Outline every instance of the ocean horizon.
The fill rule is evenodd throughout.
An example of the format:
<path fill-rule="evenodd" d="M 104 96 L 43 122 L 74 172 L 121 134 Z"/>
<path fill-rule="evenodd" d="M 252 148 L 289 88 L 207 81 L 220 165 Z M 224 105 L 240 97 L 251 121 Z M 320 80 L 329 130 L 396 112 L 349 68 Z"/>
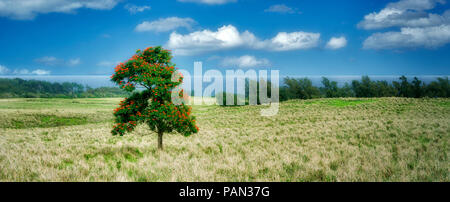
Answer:
<path fill-rule="evenodd" d="M 73 82 L 89 86 L 93 88 L 104 87 L 113 87 L 117 85 L 110 81 L 110 75 L 0 75 L 0 78 L 7 78 L 11 79 L 18 78 L 26 80 L 37 80 L 62 83 L 63 82 Z M 361 77 L 367 75 L 280 75 L 280 85 L 283 85 L 283 78 L 287 77 L 294 78 L 309 78 L 312 82 L 314 86 L 322 86 L 322 77 L 326 77 L 331 81 L 336 81 L 339 86 L 343 86 L 346 82 L 350 84 L 353 80 L 361 80 Z M 411 81 L 415 76 L 426 83 L 429 83 L 436 80 L 439 77 L 449 77 L 450 75 L 404 75 Z M 379 81 L 386 81 L 390 83 L 394 81 L 398 81 L 402 75 L 368 75 L 372 80 Z"/>

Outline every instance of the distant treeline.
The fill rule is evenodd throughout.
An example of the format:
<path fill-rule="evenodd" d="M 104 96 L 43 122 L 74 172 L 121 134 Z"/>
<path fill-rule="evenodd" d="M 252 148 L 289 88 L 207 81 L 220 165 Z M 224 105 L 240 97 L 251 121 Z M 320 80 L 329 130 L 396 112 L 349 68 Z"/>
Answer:
<path fill-rule="evenodd" d="M 126 92 L 116 87 L 107 87 L 93 88 L 76 83 L 70 82 L 59 83 L 55 82 L 54 83 L 45 81 L 33 80 L 26 80 L 18 78 L 12 79 L 0 78 L 0 98 L 18 98 L 22 97 L 27 98 L 89 98 L 112 97 L 123 97 L 128 95 Z"/>
<path fill-rule="evenodd" d="M 325 77 L 322 78 L 322 87 L 313 86 L 312 81 L 307 78 L 284 78 L 284 85 L 279 88 L 279 97 L 280 101 L 284 101 L 292 99 L 305 99 L 324 98 L 365 97 L 369 98 L 378 97 L 397 97 L 420 98 L 424 97 L 435 98 L 439 97 L 446 98 L 450 97 L 450 85 L 448 77 L 439 77 L 434 81 L 427 84 L 416 77 L 410 82 L 408 80 L 405 76 L 401 76 L 398 81 L 393 81 L 391 84 L 386 81 L 373 81 L 367 76 L 362 76 L 361 80 L 354 80 L 350 83 L 345 83 L 341 88 L 336 81 L 331 81 Z M 259 82 L 246 80 L 244 104 L 249 104 L 249 83 L 256 83 L 257 89 L 259 89 Z M 232 96 L 227 93 L 219 93 L 216 97 L 219 103 L 223 100 L 223 104 L 225 105 L 227 95 Z M 271 83 L 269 80 L 266 85 L 268 86 L 267 92 L 269 99 L 271 96 Z M 238 95 L 234 93 L 234 105 L 237 105 Z M 257 104 L 260 104 L 259 95 L 259 90 L 257 91 L 258 99 Z"/>
<path fill-rule="evenodd" d="M 340 88 L 336 82 L 323 77 L 322 80 L 323 87 L 313 86 L 311 81 L 307 78 L 302 78 L 298 79 L 294 78 L 285 78 L 284 81 L 285 86 L 280 87 L 280 100 L 283 101 L 293 99 L 331 98 L 344 97 L 402 97 L 415 98 L 428 97 L 432 98 L 441 97 L 450 97 L 450 85 L 448 77 L 440 77 L 435 81 L 433 81 L 427 84 L 416 77 L 410 82 L 408 80 L 405 76 L 401 76 L 398 81 L 393 81 L 391 84 L 386 81 L 373 81 L 367 76 L 363 76 L 361 80 L 353 80 L 350 84 L 346 83 Z"/>
<path fill-rule="evenodd" d="M 405 76 L 401 76 L 398 81 L 393 81 L 391 84 L 386 81 L 377 81 L 371 80 L 368 76 L 364 76 L 359 80 L 354 80 L 350 83 L 346 83 L 342 86 L 338 86 L 337 81 L 330 81 L 327 77 L 322 77 L 322 87 L 313 86 L 312 81 L 307 78 L 284 78 L 284 85 L 280 87 L 279 95 L 281 101 L 292 99 L 332 98 L 345 97 L 404 97 L 415 98 L 428 97 L 432 98 L 441 97 L 450 97 L 450 85 L 448 77 L 440 77 L 429 83 L 425 83 L 416 77 L 410 82 Z M 18 78 L 12 79 L 0 78 L 0 98 L 17 98 L 21 97 L 30 98 L 83 98 L 116 97 L 123 97 L 128 96 L 128 93 L 116 87 L 107 87 L 93 88 L 76 83 L 70 82 L 59 83 L 35 80 L 26 80 Z M 249 85 L 250 81 L 246 80 L 246 102 L 248 102 Z M 271 97 L 271 83 L 267 81 L 268 91 L 268 96 Z M 226 97 L 224 92 L 223 99 Z M 258 88 L 259 90 L 259 83 L 257 83 Z"/>

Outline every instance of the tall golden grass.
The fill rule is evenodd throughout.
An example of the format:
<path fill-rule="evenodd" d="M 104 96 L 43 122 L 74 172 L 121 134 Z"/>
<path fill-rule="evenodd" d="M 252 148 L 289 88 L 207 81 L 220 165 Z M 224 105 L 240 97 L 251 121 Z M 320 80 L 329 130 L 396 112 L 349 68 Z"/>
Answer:
<path fill-rule="evenodd" d="M 199 133 L 189 137 L 173 134 L 164 135 L 165 151 L 158 151 L 156 135 L 142 125 L 133 133 L 122 137 L 111 135 L 112 111 L 120 99 L 0 99 L 0 181 L 449 181 L 450 99 L 422 99 L 380 98 L 376 99 L 334 99 L 294 100 L 281 103 L 278 115 L 273 117 L 263 117 L 259 115 L 262 106 L 223 107 L 217 106 L 192 106 L 200 129 Z"/>

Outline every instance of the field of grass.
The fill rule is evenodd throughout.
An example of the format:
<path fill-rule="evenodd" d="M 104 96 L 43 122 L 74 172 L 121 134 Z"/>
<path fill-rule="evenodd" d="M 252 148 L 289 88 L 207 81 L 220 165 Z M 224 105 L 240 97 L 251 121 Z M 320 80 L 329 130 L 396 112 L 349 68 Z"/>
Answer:
<path fill-rule="evenodd" d="M 449 181 L 450 99 L 422 99 L 380 98 L 376 99 L 335 99 L 293 100 L 281 103 L 278 115 L 273 117 L 263 117 L 259 115 L 263 106 L 224 107 L 216 106 L 193 106 L 193 114 L 197 117 L 200 133 L 187 137 L 175 134 L 164 134 L 165 151 L 158 151 L 156 134 L 141 126 L 134 132 L 123 137 L 110 135 L 113 122 L 112 111 L 121 99 L 0 99 L 0 181 Z"/>

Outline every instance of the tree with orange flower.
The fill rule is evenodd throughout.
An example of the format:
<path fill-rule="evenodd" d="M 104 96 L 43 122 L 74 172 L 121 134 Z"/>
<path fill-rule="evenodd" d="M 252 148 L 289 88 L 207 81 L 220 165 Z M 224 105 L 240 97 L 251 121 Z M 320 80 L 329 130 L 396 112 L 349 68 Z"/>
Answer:
<path fill-rule="evenodd" d="M 162 138 L 164 133 L 176 132 L 188 136 L 199 131 L 195 121 L 195 117 L 190 115 L 192 109 L 183 102 L 175 103 L 172 102 L 172 95 L 177 95 L 183 99 L 185 96 L 182 90 L 178 92 L 178 86 L 182 84 L 183 78 L 181 74 L 176 78 L 177 71 L 171 61 L 172 57 L 170 51 L 164 49 L 159 47 L 149 47 L 143 51 L 139 50 L 128 60 L 124 63 L 120 63 L 115 69 L 115 73 L 111 76 L 111 80 L 125 90 L 133 94 L 119 103 L 119 107 L 114 110 L 115 124 L 111 134 L 116 135 L 123 135 L 127 132 L 133 131 L 138 124 L 143 123 L 147 124 L 151 130 L 155 131 L 158 135 L 158 148 L 162 150 L 163 148 Z M 136 89 L 141 88 L 145 90 Z"/>

